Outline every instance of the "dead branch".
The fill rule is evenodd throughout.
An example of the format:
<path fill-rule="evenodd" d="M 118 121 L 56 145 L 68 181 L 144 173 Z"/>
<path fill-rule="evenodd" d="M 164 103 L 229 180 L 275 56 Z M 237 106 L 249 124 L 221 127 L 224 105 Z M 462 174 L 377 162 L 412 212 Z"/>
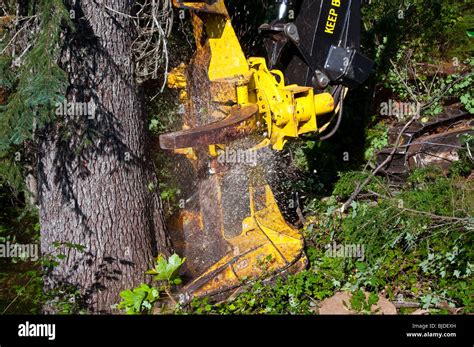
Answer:
<path fill-rule="evenodd" d="M 163 80 L 161 90 L 162 92 L 166 84 L 168 67 L 168 54 L 167 39 L 170 34 L 173 22 L 172 7 L 171 0 L 147 0 L 138 5 L 136 16 L 133 20 L 138 31 L 138 35 L 132 46 L 135 58 L 136 70 L 136 77 L 139 84 L 150 79 L 157 79 L 159 75 L 160 71 L 164 71 Z"/>
<path fill-rule="evenodd" d="M 16 57 L 18 60 L 15 64 L 20 65 L 20 60 L 31 47 L 31 37 L 35 35 L 38 32 L 39 24 L 37 15 L 33 15 L 28 17 L 12 16 L 9 17 L 15 18 L 2 26 L 9 29 L 7 30 L 0 31 L 3 35 L 0 35 L 0 43 L 8 39 L 8 41 L 0 52 L 0 56 L 6 54 L 14 58 Z M 10 35 L 11 33 L 11 37 L 7 37 Z"/>
<path fill-rule="evenodd" d="M 404 126 L 399 133 L 396 140 L 395 145 L 385 160 L 374 169 L 364 181 L 360 184 L 358 184 L 356 188 L 347 201 L 342 205 L 341 209 L 341 213 L 345 213 L 351 204 L 357 197 L 362 190 L 380 170 L 390 163 L 394 155 L 398 149 L 400 144 L 400 141 L 404 133 L 410 126 L 413 122 L 419 118 L 419 113 L 417 112 Z"/>
<path fill-rule="evenodd" d="M 445 220 L 449 220 L 457 222 L 462 222 L 469 221 L 470 218 L 467 217 L 465 218 L 456 217 L 446 216 L 437 215 L 432 213 L 406 208 L 401 208 L 402 211 L 405 211 L 411 213 L 420 214 L 428 216 L 432 218 L 432 219 Z"/>
<path fill-rule="evenodd" d="M 401 75 L 399 71 L 394 62 L 390 59 L 390 62 L 393 67 L 394 71 L 399 79 L 402 82 L 406 89 L 409 93 L 412 98 L 413 101 L 417 101 L 417 99 L 412 89 Z"/>
<path fill-rule="evenodd" d="M 173 16 L 171 0 L 144 0 L 136 3 L 136 15 L 122 13 L 108 6 L 104 5 L 105 9 L 114 14 L 130 18 L 137 33 L 137 37 L 132 44 L 132 51 L 134 55 L 135 67 L 135 76 L 138 83 L 142 83 L 151 79 L 158 79 L 160 72 L 164 71 L 163 83 L 160 91 L 163 91 L 166 84 L 168 67 L 168 56 L 167 39 L 171 32 L 173 21 Z"/>

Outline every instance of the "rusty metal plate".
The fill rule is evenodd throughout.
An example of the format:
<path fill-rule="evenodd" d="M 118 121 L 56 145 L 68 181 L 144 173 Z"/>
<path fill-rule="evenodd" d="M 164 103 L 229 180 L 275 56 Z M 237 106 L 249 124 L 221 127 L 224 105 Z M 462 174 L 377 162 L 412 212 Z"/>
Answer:
<path fill-rule="evenodd" d="M 251 124 L 256 121 L 258 106 L 254 104 L 233 108 L 228 117 L 220 121 L 180 131 L 160 135 L 160 147 L 164 149 L 173 149 L 193 147 L 203 146 L 211 144 L 224 144 L 247 135 L 253 130 Z"/>

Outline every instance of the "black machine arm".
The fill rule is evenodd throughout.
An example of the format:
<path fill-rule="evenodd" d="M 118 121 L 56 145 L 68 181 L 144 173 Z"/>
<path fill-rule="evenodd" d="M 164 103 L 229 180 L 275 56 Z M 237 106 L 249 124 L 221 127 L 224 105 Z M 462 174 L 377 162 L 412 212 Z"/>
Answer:
<path fill-rule="evenodd" d="M 275 0 L 277 5 L 277 19 L 271 23 L 262 25 L 259 30 L 263 34 L 268 55 L 268 63 L 270 67 L 281 65 L 288 82 L 323 89 L 330 83 L 353 87 L 365 81 L 371 72 L 373 62 L 360 53 L 360 0 Z M 290 43 L 295 47 L 297 51 L 285 49 Z"/>

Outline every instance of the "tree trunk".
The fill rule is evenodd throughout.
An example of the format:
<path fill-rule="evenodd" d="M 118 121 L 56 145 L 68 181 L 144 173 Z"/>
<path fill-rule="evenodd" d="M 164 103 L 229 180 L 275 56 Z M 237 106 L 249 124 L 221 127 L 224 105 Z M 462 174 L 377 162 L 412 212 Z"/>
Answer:
<path fill-rule="evenodd" d="M 170 245 L 164 226 L 156 180 L 150 158 L 146 151 L 147 133 L 146 120 L 138 87 L 135 83 L 131 48 L 135 33 L 127 15 L 131 13 L 133 1 L 123 0 L 109 0 L 96 2 L 92 0 L 76 0 L 73 6 L 76 31 L 67 33 L 65 47 L 59 61 L 70 77 L 70 86 L 67 93 L 68 106 L 76 106 L 75 110 L 67 115 L 59 115 L 53 123 L 37 133 L 40 151 L 38 164 L 41 234 L 41 247 L 43 255 L 64 253 L 65 258 L 46 273 L 45 291 L 78 289 L 80 294 L 75 300 L 80 307 L 90 312 L 100 313 L 111 312 L 110 306 L 120 301 L 119 291 L 133 287 L 146 280 L 144 272 L 151 267 L 153 258 L 158 253 L 169 254 Z M 90 106 L 86 113 L 77 106 L 85 103 L 95 106 L 95 112 Z M 53 301 L 45 307 L 46 312 L 56 312 Z M 84 245 L 83 251 L 70 244 Z"/>

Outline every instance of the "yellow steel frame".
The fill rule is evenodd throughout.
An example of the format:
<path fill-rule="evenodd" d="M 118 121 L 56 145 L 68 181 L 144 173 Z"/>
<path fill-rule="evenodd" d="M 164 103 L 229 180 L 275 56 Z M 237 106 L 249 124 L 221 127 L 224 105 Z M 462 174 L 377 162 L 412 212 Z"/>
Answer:
<path fill-rule="evenodd" d="M 224 104 L 230 101 L 243 105 L 250 102 L 258 105 L 259 115 L 266 123 L 268 137 L 273 148 L 277 150 L 282 150 L 288 138 L 295 137 L 305 133 L 318 131 L 317 116 L 334 111 L 334 101 L 330 93 L 314 94 L 313 88 L 295 85 L 285 85 L 283 73 L 278 70 L 268 70 L 264 58 L 253 57 L 246 60 L 222 0 L 218 0 L 212 5 L 205 5 L 205 3 L 175 2 L 178 6 L 205 12 L 200 15 L 204 28 L 200 27 L 197 34 L 201 35 L 200 31 L 205 29 L 210 52 L 210 59 L 208 67 L 208 74 L 214 102 Z M 168 80 L 170 87 L 183 89 L 186 85 L 185 77 L 182 65 L 176 69 L 170 72 Z M 181 97 L 185 98 L 186 94 L 182 92 Z"/>

